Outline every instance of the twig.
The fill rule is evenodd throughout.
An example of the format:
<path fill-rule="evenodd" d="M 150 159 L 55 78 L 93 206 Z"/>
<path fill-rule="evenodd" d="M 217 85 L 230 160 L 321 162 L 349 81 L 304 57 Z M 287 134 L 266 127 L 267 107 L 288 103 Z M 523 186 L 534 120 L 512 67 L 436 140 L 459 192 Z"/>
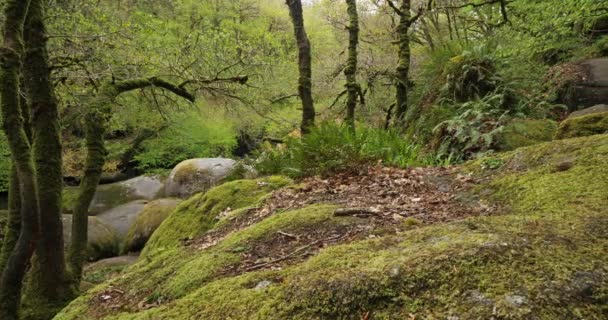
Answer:
<path fill-rule="evenodd" d="M 295 239 L 299 239 L 299 237 L 292 234 L 281 231 L 278 231 L 277 233 L 284 236 Z"/>
<path fill-rule="evenodd" d="M 299 248 L 289 254 L 265 263 L 254 265 L 245 269 L 245 273 L 246 272 L 259 269 L 272 264 L 285 260 L 301 251 L 306 249 L 321 242 L 320 239 L 309 244 Z"/>

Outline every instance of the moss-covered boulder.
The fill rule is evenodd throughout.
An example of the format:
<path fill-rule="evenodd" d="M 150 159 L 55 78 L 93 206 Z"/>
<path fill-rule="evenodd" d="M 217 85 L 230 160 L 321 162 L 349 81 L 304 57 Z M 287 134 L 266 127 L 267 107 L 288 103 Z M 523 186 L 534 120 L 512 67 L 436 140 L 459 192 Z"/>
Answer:
<path fill-rule="evenodd" d="M 178 164 L 171 172 L 166 182 L 165 189 L 166 196 L 173 197 L 187 198 L 199 192 L 205 191 L 216 185 L 231 174 L 238 167 L 235 160 L 223 158 L 202 158 L 186 160 Z"/>
<path fill-rule="evenodd" d="M 88 217 L 88 240 L 86 256 L 89 261 L 95 261 L 104 258 L 116 256 L 119 252 L 119 239 L 114 229 L 110 226 L 106 224 L 96 217 Z M 68 247 L 71 242 L 72 215 L 64 215 L 62 217 L 64 241 L 65 246 Z"/>
<path fill-rule="evenodd" d="M 170 199 L 161 199 L 152 201 L 146 204 L 141 213 L 136 217 L 135 222 L 131 226 L 123 242 L 122 247 L 123 252 L 139 252 L 153 233 L 178 205 L 181 201 L 180 199 Z"/>
<path fill-rule="evenodd" d="M 608 105 L 604 104 L 599 104 L 601 105 L 596 105 L 592 107 L 587 108 L 572 112 L 568 117 L 569 118 L 573 118 L 588 115 L 597 113 L 608 112 Z"/>
<path fill-rule="evenodd" d="M 568 118 L 561 123 L 555 136 L 555 139 L 563 139 L 588 136 L 593 135 L 608 133 L 608 112 L 601 112 L 597 113 L 594 113 L 581 116 Z"/>
<path fill-rule="evenodd" d="M 255 180 L 237 180 L 223 184 L 204 193 L 200 193 L 181 203 L 152 235 L 142 253 L 145 257 L 157 251 L 179 246 L 183 240 L 191 239 L 211 229 L 218 222 L 217 215 L 226 210 L 232 210 L 256 205 L 272 191 L 291 183 L 290 179 L 277 176 Z"/>
<path fill-rule="evenodd" d="M 551 120 L 527 119 L 515 119 L 507 124 L 499 135 L 497 143 L 499 151 L 507 151 L 544 142 L 551 141 L 553 138 L 557 129 L 557 123 Z"/>
<path fill-rule="evenodd" d="M 548 142 L 498 155 L 491 159 L 504 165 L 491 167 L 484 166 L 485 159 L 470 163 L 460 169 L 456 177 L 472 181 L 471 189 L 461 196 L 480 198 L 498 209 L 494 215 L 404 229 L 397 232 L 374 224 L 375 217 L 336 217 L 334 204 L 315 204 L 295 210 L 278 211 L 235 229 L 222 232 L 230 223 L 210 223 L 211 231 L 188 245 L 177 245 L 144 257 L 120 276 L 96 287 L 74 301 L 57 316 L 56 320 L 99 319 L 375 319 L 604 319 L 608 311 L 608 218 L 606 190 L 608 185 L 608 134 Z M 208 203 L 222 200 L 222 208 L 238 208 L 239 197 L 225 197 L 197 201 L 208 206 L 209 212 L 224 212 Z M 206 214 L 193 202 L 186 201 L 181 207 L 184 223 Z M 219 221 L 247 215 L 245 211 L 237 209 L 219 216 Z M 565 159 L 571 162 L 570 167 L 559 166 Z M 169 239 L 174 239 L 173 233 L 166 233 Z M 199 211 L 197 215 L 190 215 L 189 211 Z"/>

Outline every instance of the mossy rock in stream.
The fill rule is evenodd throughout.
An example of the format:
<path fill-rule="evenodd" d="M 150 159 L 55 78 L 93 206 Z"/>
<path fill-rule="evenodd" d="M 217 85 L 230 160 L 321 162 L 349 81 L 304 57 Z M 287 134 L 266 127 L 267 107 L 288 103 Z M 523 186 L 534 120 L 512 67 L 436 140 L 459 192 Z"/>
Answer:
<path fill-rule="evenodd" d="M 555 139 L 566 139 L 571 138 L 591 136 L 591 135 L 608 133 L 608 112 L 600 112 L 573 118 L 569 118 L 563 121 L 559 126 Z"/>
<path fill-rule="evenodd" d="M 549 142 L 493 156 L 504 165 L 489 168 L 482 165 L 486 158 L 461 167 L 459 174 L 480 181 L 470 193 L 500 207 L 500 215 L 470 218 L 461 221 L 422 226 L 395 234 L 378 232 L 343 243 L 329 244 L 314 255 L 304 257 L 278 268 L 244 270 L 236 268 L 263 246 L 284 244 L 267 241 L 276 238 L 278 233 L 305 236 L 317 230 L 356 230 L 370 223 L 370 218 L 333 217 L 334 206 L 329 204 L 308 206 L 301 209 L 278 212 L 254 224 L 228 234 L 211 247 L 175 246 L 144 257 L 120 276 L 96 287 L 74 301 L 57 316 L 55 320 L 92 319 L 135 320 L 156 319 L 409 319 L 604 319 L 608 312 L 608 196 L 608 134 Z M 182 214 L 190 214 L 201 207 L 183 203 Z M 221 206 L 229 208 L 238 198 L 231 198 Z M 109 302 L 100 302 L 103 295 L 110 295 Z M 293 253 L 298 248 L 291 248 L 282 255 Z M 569 166 L 559 166 L 564 161 L 571 162 Z M 211 229 L 223 224 L 212 224 Z"/>

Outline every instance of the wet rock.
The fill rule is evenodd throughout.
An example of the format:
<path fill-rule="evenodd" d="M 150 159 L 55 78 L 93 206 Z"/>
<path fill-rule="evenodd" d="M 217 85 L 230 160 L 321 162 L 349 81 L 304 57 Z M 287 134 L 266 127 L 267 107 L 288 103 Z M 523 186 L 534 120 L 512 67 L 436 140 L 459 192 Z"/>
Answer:
<path fill-rule="evenodd" d="M 237 167 L 235 160 L 224 158 L 202 158 L 186 160 L 177 165 L 172 171 L 165 185 L 165 193 L 167 197 L 172 197 L 187 198 L 197 193 L 205 191 L 216 185 L 234 172 Z"/>

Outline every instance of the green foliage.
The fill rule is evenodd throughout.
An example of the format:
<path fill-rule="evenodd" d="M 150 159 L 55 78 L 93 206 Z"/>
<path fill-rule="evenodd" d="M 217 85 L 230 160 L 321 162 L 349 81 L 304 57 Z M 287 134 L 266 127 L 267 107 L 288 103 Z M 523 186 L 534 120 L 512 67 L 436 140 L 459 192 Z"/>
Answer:
<path fill-rule="evenodd" d="M 461 104 L 456 104 L 454 107 L 458 109 L 458 115 L 442 122 L 434 128 L 435 141 L 439 156 L 444 156 L 455 155 L 461 158 L 467 159 L 474 158 L 487 152 L 493 149 L 496 143 L 496 138 L 502 131 L 505 124 L 509 118 L 509 111 L 505 109 L 505 94 L 500 92 L 496 92 L 480 99 L 471 101 Z"/>
<path fill-rule="evenodd" d="M 261 174 L 281 174 L 295 177 L 317 175 L 325 175 L 341 171 L 356 170 L 359 166 L 381 162 L 385 165 L 405 168 L 414 165 L 426 163 L 420 156 L 420 146 L 411 143 L 395 131 L 378 129 L 359 126 L 354 134 L 347 126 L 329 122 L 323 123 L 301 138 L 291 138 L 286 141 L 285 145 L 262 152 L 254 165 Z"/>
<path fill-rule="evenodd" d="M 493 54 L 495 48 L 488 44 L 481 44 L 463 52 L 457 56 L 451 57 L 445 66 L 443 72 L 445 79 L 445 83 L 442 90 L 444 96 L 459 102 L 467 101 L 473 99 L 483 97 L 497 88 L 501 84 L 502 79 L 497 73 L 496 60 Z"/>
<path fill-rule="evenodd" d="M 143 151 L 135 156 L 138 169 L 148 172 L 158 169 L 170 169 L 180 162 L 187 159 L 223 156 L 229 157 L 236 144 L 236 134 L 233 129 L 231 122 L 216 116 L 207 117 L 193 111 L 175 115 L 173 125 L 166 129 L 159 132 L 158 136 L 145 142 Z"/>

